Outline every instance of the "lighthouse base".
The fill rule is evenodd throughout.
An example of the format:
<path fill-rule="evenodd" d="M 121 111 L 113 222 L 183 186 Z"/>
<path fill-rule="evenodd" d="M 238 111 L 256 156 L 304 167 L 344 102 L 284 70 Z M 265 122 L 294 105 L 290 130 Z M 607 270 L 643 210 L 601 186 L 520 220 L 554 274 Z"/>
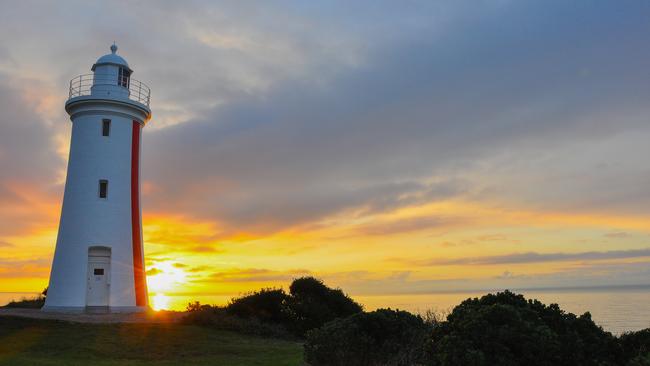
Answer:
<path fill-rule="evenodd" d="M 91 306 L 89 307 L 77 307 L 55 306 L 49 306 L 45 305 L 41 310 L 43 312 L 61 313 L 74 314 L 95 314 L 118 313 L 140 313 L 145 312 L 150 310 L 150 308 L 146 306 L 126 306 L 104 307 Z"/>

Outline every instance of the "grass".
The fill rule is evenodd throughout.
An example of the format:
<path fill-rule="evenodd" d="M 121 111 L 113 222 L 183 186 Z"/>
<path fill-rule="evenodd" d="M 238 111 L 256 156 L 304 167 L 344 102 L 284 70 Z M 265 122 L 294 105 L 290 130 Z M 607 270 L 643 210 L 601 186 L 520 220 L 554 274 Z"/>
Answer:
<path fill-rule="evenodd" d="M 232 366 L 255 365 L 293 366 L 302 365 L 302 347 L 300 343 L 290 341 L 249 336 L 231 332 L 175 323 L 159 324 L 146 323 L 134 324 L 84 324 L 0 316 L 0 365 L 91 365 L 95 366 L 116 365 L 227 365 Z"/>

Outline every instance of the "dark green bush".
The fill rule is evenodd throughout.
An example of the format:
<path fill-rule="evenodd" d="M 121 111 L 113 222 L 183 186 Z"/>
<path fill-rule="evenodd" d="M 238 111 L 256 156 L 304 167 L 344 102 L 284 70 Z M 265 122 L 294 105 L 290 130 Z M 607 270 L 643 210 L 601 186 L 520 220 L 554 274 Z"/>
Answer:
<path fill-rule="evenodd" d="M 46 287 L 40 294 L 34 297 L 30 298 L 26 298 L 24 297 L 20 300 L 13 300 L 3 307 L 10 308 L 27 308 L 38 309 L 43 307 L 46 299 L 48 288 Z"/>
<path fill-rule="evenodd" d="M 189 304 L 187 309 L 191 316 L 188 320 L 196 324 L 214 325 L 220 322 L 227 322 L 230 328 L 251 326 L 256 333 L 261 326 L 272 326 L 274 330 L 283 329 L 288 330 L 298 336 L 303 336 L 306 331 L 320 326 L 327 322 L 340 317 L 345 317 L 362 311 L 362 307 L 347 296 L 339 289 L 332 289 L 323 284 L 323 282 L 312 277 L 305 277 L 294 280 L 290 287 L 289 296 L 281 289 L 265 289 L 232 299 L 226 307 L 221 308 L 202 305 L 197 302 Z"/>
<path fill-rule="evenodd" d="M 333 289 L 326 286 L 322 281 L 312 277 L 302 277 L 293 281 L 290 287 L 290 295 L 286 300 L 286 309 L 291 320 L 292 330 L 298 334 L 305 334 L 308 330 L 317 328 L 328 322 L 337 318 L 343 318 L 361 312 L 364 308 L 338 289 Z"/>
<path fill-rule="evenodd" d="M 259 291 L 250 293 L 241 297 L 232 299 L 226 307 L 226 311 L 230 314 L 245 319 L 256 319 L 262 322 L 276 323 L 285 325 L 290 321 L 285 307 L 285 303 L 288 297 L 282 289 L 263 289 Z"/>
<path fill-rule="evenodd" d="M 626 365 L 627 366 L 650 366 L 650 352 L 649 352 L 642 355 L 639 355 L 630 360 Z"/>
<path fill-rule="evenodd" d="M 195 301 L 187 304 L 186 311 L 189 312 L 193 312 L 212 309 L 212 306 L 210 305 L 201 304 L 199 301 Z"/>
<path fill-rule="evenodd" d="M 182 323 L 209 327 L 217 329 L 267 337 L 286 338 L 293 338 L 283 325 L 266 322 L 263 322 L 256 318 L 242 318 L 231 314 L 223 307 L 203 305 L 196 302 L 188 306 L 188 312 L 182 319 Z"/>
<path fill-rule="evenodd" d="M 372 312 L 364 313 L 357 313 L 349 317 L 335 320 L 327 323 L 320 328 L 309 331 L 305 345 L 305 360 L 314 366 L 341 366 L 408 365 L 421 364 L 423 353 L 423 347 L 426 340 L 430 335 L 430 329 L 420 317 L 404 311 L 396 311 L 388 309 L 381 309 Z"/>
<path fill-rule="evenodd" d="M 419 317 L 403 311 L 381 310 L 363 314 L 362 307 L 347 296 L 339 289 L 331 289 L 313 276 L 293 280 L 288 296 L 282 289 L 265 289 L 234 299 L 225 307 L 215 307 L 194 302 L 188 305 L 188 313 L 183 322 L 256 335 L 289 338 L 291 334 L 301 336 L 308 333 L 304 357 L 314 365 L 374 365 L 485 366 L 489 365 L 522 366 L 650 366 L 650 329 L 626 333 L 617 338 L 596 325 L 588 312 L 579 316 L 561 310 L 557 304 L 546 305 L 536 300 L 528 300 L 509 291 L 466 300 L 454 308 L 445 320 L 438 314 L 429 314 L 426 321 Z"/>
<path fill-rule="evenodd" d="M 622 357 L 622 353 L 616 338 L 604 331 L 592 321 L 589 312 L 578 317 L 573 314 L 564 312 L 555 304 L 547 306 L 536 300 L 526 300 L 523 296 L 507 291 L 464 301 L 450 313 L 447 320 L 434 329 L 433 336 L 427 347 L 429 365 L 451 366 L 474 365 L 505 365 L 548 366 L 575 365 L 619 365 Z"/>
<path fill-rule="evenodd" d="M 650 366 L 650 328 L 634 332 L 628 332 L 621 335 L 619 339 L 624 354 L 629 361 L 628 365 L 633 366 Z"/>
<path fill-rule="evenodd" d="M 45 298 L 39 295 L 39 296 L 32 298 L 23 298 L 20 300 L 13 300 L 3 307 L 10 308 L 27 308 L 38 309 L 43 307 L 45 300 Z"/>

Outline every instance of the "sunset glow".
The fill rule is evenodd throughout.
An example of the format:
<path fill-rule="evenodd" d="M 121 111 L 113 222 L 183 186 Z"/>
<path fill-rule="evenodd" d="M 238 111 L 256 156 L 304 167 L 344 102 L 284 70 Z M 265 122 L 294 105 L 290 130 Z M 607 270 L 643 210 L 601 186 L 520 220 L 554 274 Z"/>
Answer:
<path fill-rule="evenodd" d="M 150 303 L 152 308 L 157 311 L 170 309 L 169 302 L 169 297 L 161 293 L 157 294 L 150 295 Z M 175 309 L 178 310 L 184 310 L 182 309 Z"/>
<path fill-rule="evenodd" d="M 295 277 L 313 275 L 360 298 L 417 296 L 440 292 L 648 284 L 650 276 L 650 122 L 650 90 L 648 34 L 647 10 L 605 4 L 584 6 L 565 2 L 550 3 L 551 13 L 535 3 L 499 1 L 475 3 L 421 3 L 418 10 L 400 3 L 375 5 L 377 12 L 368 12 L 353 1 L 341 7 L 300 3 L 289 9 L 259 2 L 255 11 L 241 3 L 155 6 L 134 2 L 128 8 L 99 3 L 93 13 L 104 14 L 90 22 L 71 4 L 11 5 L 0 14 L 0 292 L 38 293 L 48 285 L 62 205 L 72 123 L 64 109 L 69 80 L 79 71 L 88 72 L 90 59 L 103 53 L 115 37 L 138 77 L 151 84 L 153 117 L 143 130 L 140 184 L 144 246 L 149 297 L 152 308 L 183 310 L 191 300 L 224 304 L 233 296 L 268 287 L 287 287 Z M 15 31 L 23 26 L 24 14 L 30 14 L 30 34 Z M 124 27 L 118 34 L 107 32 L 115 18 Z M 60 15 L 58 28 L 51 25 L 53 12 Z"/>
<path fill-rule="evenodd" d="M 156 262 L 147 270 L 147 282 L 149 290 L 150 291 L 158 294 L 164 292 L 177 291 L 182 290 L 182 286 L 187 286 L 186 277 L 186 273 L 180 268 L 178 264 L 170 262 Z"/>

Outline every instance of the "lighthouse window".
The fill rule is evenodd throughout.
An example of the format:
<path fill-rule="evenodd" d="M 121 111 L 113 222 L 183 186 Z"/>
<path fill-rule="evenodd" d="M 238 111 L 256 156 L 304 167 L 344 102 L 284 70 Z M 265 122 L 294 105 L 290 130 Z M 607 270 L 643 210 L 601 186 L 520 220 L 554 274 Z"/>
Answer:
<path fill-rule="evenodd" d="M 110 132 L 111 119 L 103 119 L 102 122 L 102 136 L 109 136 Z"/>
<path fill-rule="evenodd" d="M 104 275 L 104 269 L 102 268 L 95 268 L 94 271 L 94 275 Z"/>
<path fill-rule="evenodd" d="M 128 88 L 129 87 L 129 83 L 130 71 L 124 68 L 119 67 L 118 78 L 118 85 L 124 87 Z"/>
<path fill-rule="evenodd" d="M 100 180 L 99 183 L 99 197 L 102 198 L 107 198 L 108 182 L 107 180 Z"/>

